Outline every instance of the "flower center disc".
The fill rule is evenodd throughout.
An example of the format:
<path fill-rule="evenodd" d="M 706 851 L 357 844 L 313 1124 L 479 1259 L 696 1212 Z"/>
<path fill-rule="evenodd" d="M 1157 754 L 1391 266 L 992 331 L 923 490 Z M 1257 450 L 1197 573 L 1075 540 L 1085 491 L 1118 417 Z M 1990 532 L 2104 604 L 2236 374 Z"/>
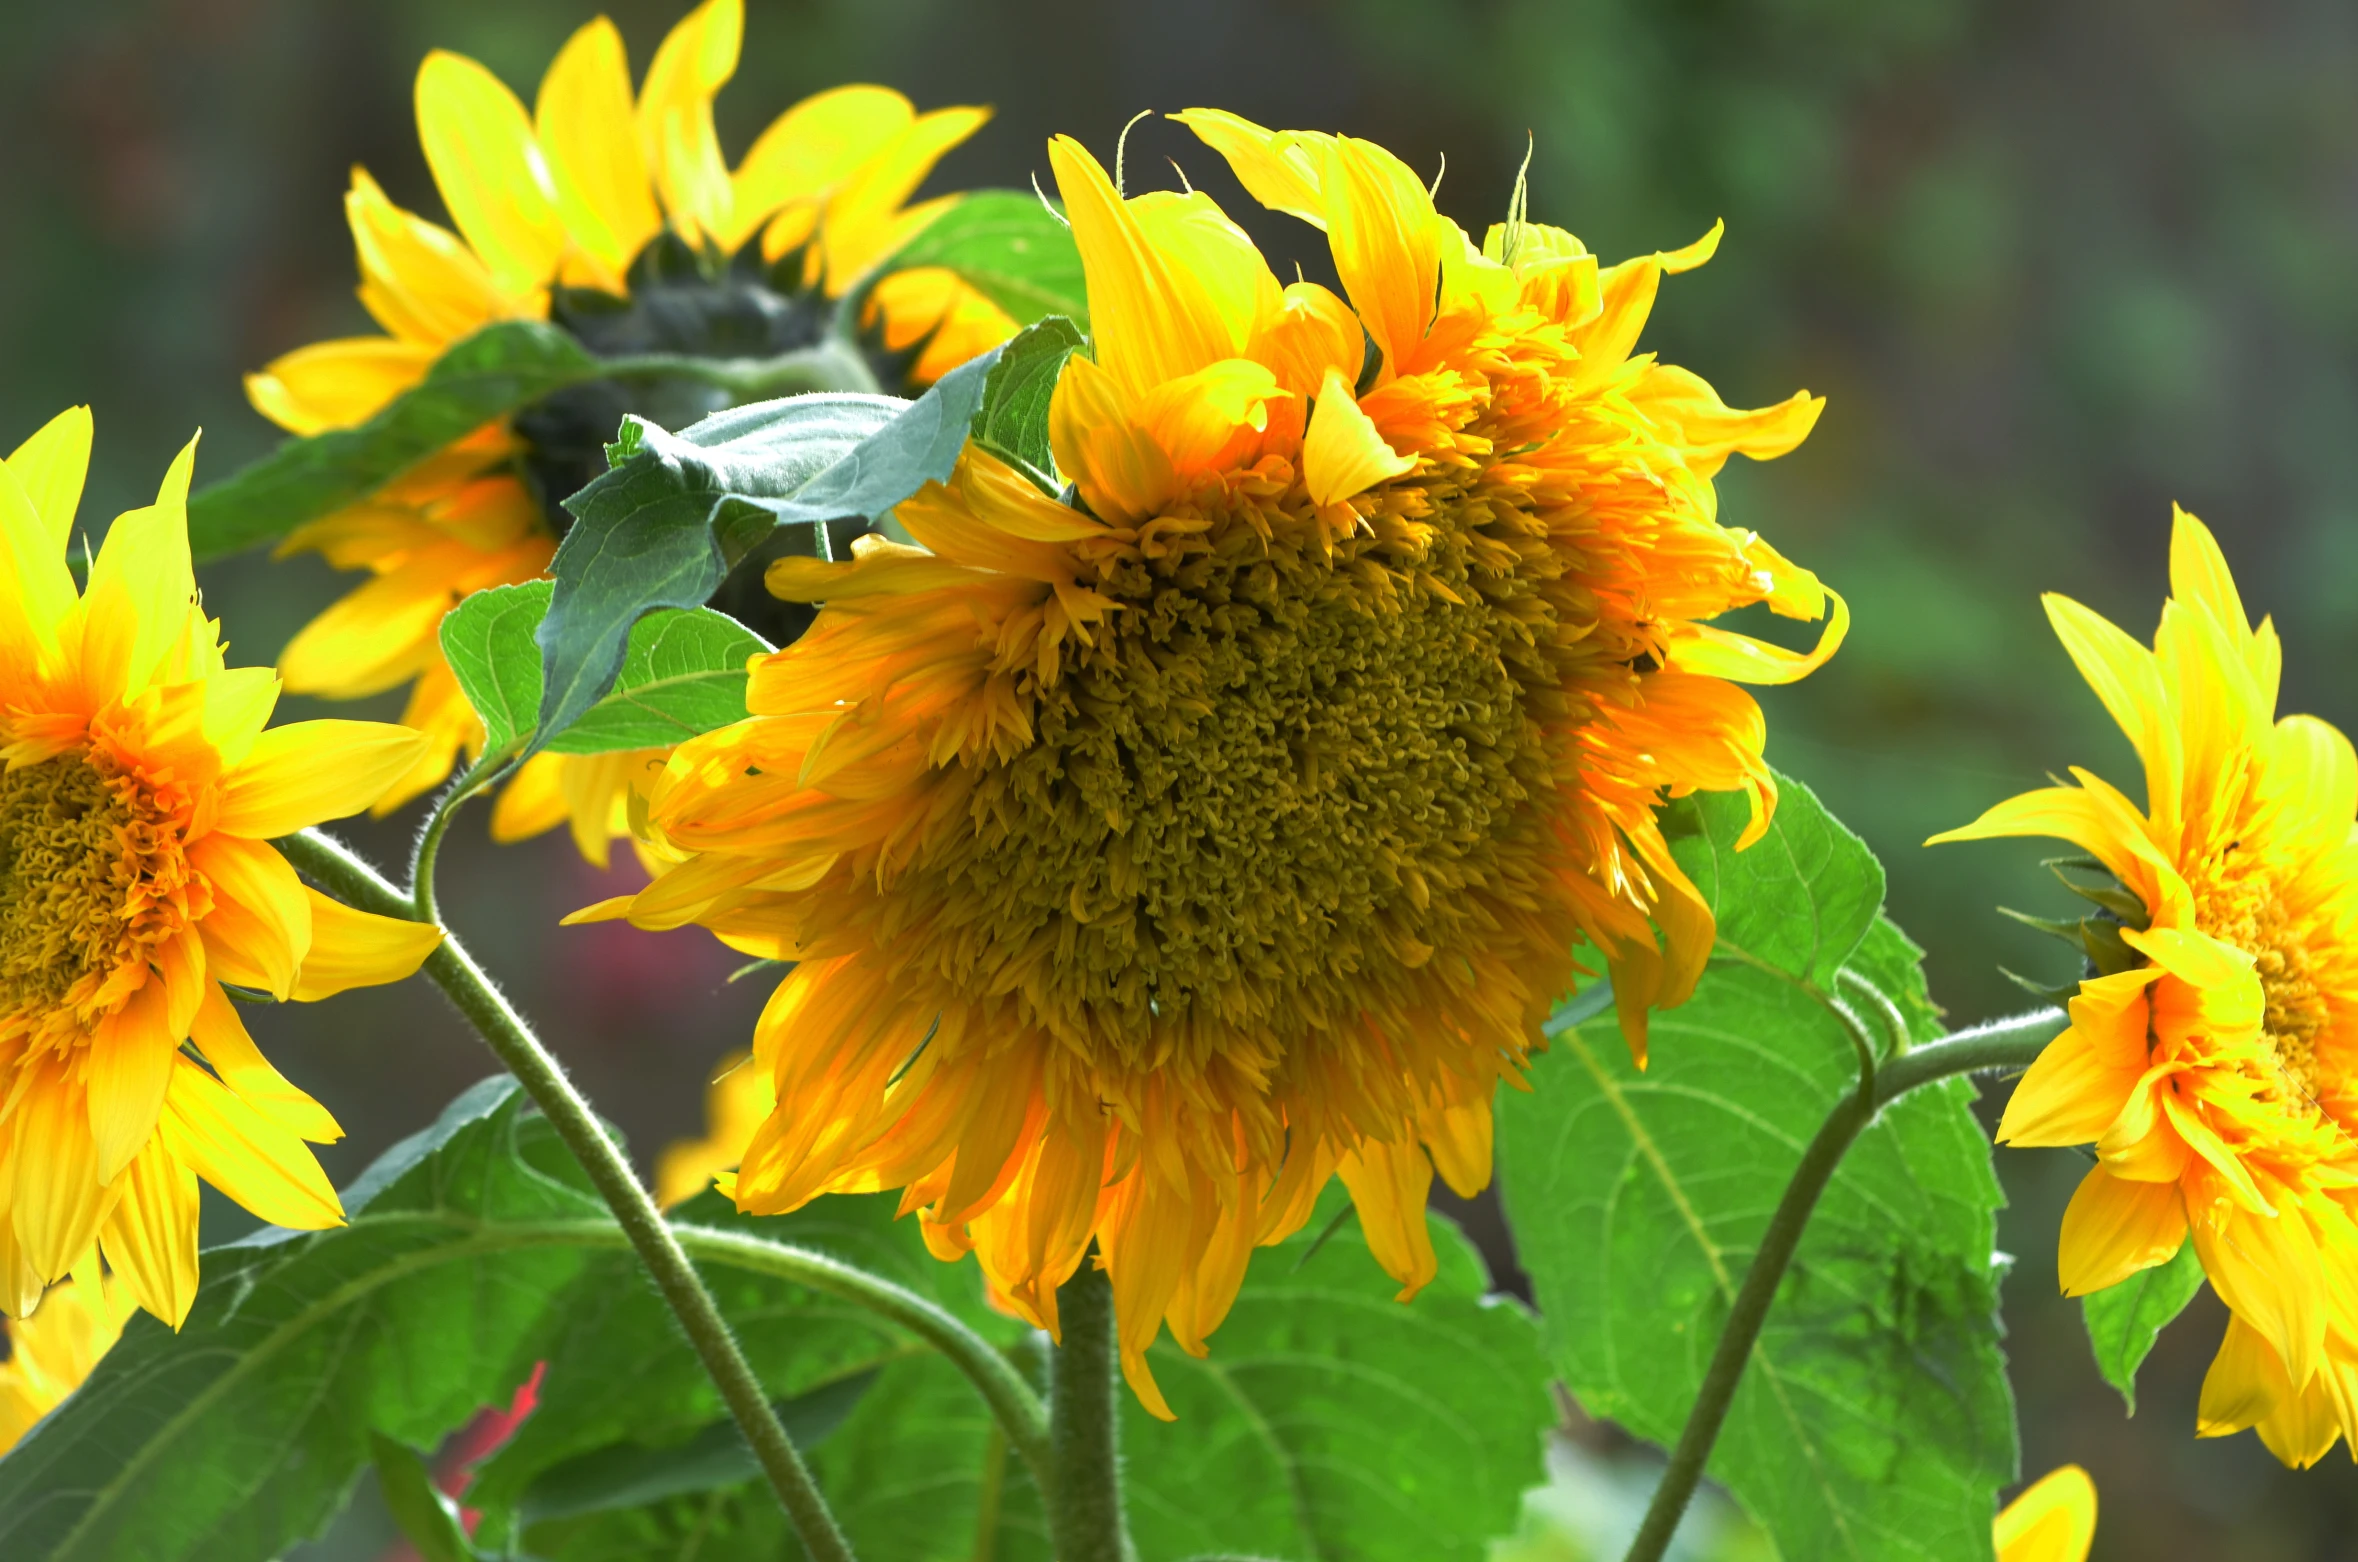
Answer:
<path fill-rule="evenodd" d="M 128 847 L 135 819 L 118 786 L 85 754 L 70 754 L 0 774 L 0 1019 L 82 1000 L 112 970 L 131 930 L 130 895 L 137 872 Z"/>

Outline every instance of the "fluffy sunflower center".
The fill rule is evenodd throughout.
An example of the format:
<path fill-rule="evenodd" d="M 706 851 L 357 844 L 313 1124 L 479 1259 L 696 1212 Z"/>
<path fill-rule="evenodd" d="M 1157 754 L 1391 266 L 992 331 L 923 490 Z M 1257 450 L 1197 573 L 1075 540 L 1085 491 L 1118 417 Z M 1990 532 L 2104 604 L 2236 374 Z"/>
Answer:
<path fill-rule="evenodd" d="M 2199 929 L 2253 955 L 2265 1001 L 2264 1029 L 2289 1087 L 2304 1100 L 2317 1100 L 2318 1084 L 2315 1041 L 2327 1022 L 2326 1004 L 2313 978 L 2313 953 L 2299 923 L 2287 912 L 2274 877 L 2256 855 L 2232 843 L 2190 878 Z"/>
<path fill-rule="evenodd" d="M 1444 524 L 1414 542 L 1354 537 L 1325 554 L 1310 523 L 1265 499 L 1170 552 L 1115 564 L 1096 587 L 1124 604 L 1034 707 L 1035 744 L 978 777 L 969 847 L 950 867 L 954 962 L 998 992 L 1018 985 L 1049 1029 L 1140 1062 L 1157 1062 L 1192 1036 L 1244 1036 L 1281 1047 L 1312 1031 L 1347 1027 L 1399 970 L 1416 969 L 1485 933 L 1469 891 L 1497 884 L 1503 859 L 1531 859 L 1532 793 L 1548 784 L 1543 742 L 1528 712 L 1531 627 L 1470 584 L 1463 537 Z"/>
<path fill-rule="evenodd" d="M 0 774 L 0 1015 L 54 1009 L 82 997 L 109 972 L 132 929 L 131 897 L 139 870 L 131 844 L 137 822 L 120 786 L 87 754 L 69 754 Z"/>

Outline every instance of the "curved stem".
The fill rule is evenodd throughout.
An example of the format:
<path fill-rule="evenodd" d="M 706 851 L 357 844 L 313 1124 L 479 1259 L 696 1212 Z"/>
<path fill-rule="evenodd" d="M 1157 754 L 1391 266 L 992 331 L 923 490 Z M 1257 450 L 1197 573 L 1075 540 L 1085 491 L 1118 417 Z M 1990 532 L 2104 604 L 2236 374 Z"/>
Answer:
<path fill-rule="evenodd" d="M 419 920 L 441 924 L 434 885 L 439 848 L 459 805 L 487 785 L 507 762 L 506 753 L 483 756 L 449 786 L 435 804 L 414 846 L 411 868 L 411 914 Z"/>
<path fill-rule="evenodd" d="M 1057 1562 L 1124 1562 L 1131 1552 L 1124 1519 L 1119 1470 L 1114 1306 L 1109 1277 L 1089 1259 L 1057 1292 L 1061 1339 L 1051 1359 L 1051 1428 L 1056 1482 L 1047 1497 L 1050 1537 Z"/>
<path fill-rule="evenodd" d="M 1694 1403 L 1625 1562 L 1661 1562 L 1699 1482 L 1773 1302 L 1815 1206 L 1851 1143 L 1881 1108 L 1907 1092 L 1943 1078 L 1987 1068 L 2028 1065 L 2067 1022 L 2061 1011 L 2050 1008 L 1969 1029 L 1887 1060 L 1833 1106 L 1790 1179 L 1735 1298 Z"/>
<path fill-rule="evenodd" d="M 825 1254 L 741 1232 L 673 1221 L 670 1229 L 687 1255 L 705 1264 L 774 1277 L 853 1302 L 898 1325 L 939 1352 L 966 1375 L 992 1411 L 1009 1447 L 1023 1460 L 1042 1492 L 1051 1488 L 1054 1470 L 1048 1409 L 1014 1362 L 946 1309 L 919 1294 Z M 504 1228 L 522 1241 L 600 1249 L 625 1248 L 630 1240 L 616 1223 L 600 1220 L 534 1222 Z"/>
<path fill-rule="evenodd" d="M 722 1316 L 678 1240 L 587 1103 L 514 1009 L 447 929 L 424 968 L 529 1093 L 613 1213 L 727 1404 L 813 1562 L 854 1562 L 851 1547 Z M 294 865 L 360 908 L 396 918 L 412 916 L 410 900 L 340 843 L 313 830 L 276 843 Z"/>
<path fill-rule="evenodd" d="M 742 402 L 807 392 L 838 391 L 877 393 L 882 389 L 856 346 L 832 340 L 770 358 L 720 359 L 658 353 L 631 355 L 604 360 L 600 366 L 601 378 L 658 377 L 685 379 L 716 386 Z"/>

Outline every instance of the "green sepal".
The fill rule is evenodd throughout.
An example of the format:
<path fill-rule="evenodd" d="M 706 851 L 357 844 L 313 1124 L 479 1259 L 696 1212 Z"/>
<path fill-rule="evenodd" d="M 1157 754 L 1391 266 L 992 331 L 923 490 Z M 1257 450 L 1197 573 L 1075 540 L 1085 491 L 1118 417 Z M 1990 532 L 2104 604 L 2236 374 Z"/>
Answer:
<path fill-rule="evenodd" d="M 2140 899 L 2126 887 L 2098 860 L 2083 854 L 2044 860 L 2043 864 L 2072 893 L 2098 906 L 2128 926 L 2144 931 L 2149 924 L 2149 912 Z M 2086 880 L 2076 879 L 2073 874 L 2087 875 Z"/>
<path fill-rule="evenodd" d="M 2104 1379 L 2119 1392 L 2130 1416 L 2136 1412 L 2136 1375 L 2162 1330 L 2184 1310 L 2205 1283 L 2205 1274 L 2193 1241 L 2187 1240 L 2169 1262 L 2142 1270 L 2126 1279 L 2082 1298 L 2083 1320 L 2097 1366 Z"/>
<path fill-rule="evenodd" d="M 191 552 L 199 563 L 280 539 L 297 527 L 355 504 L 474 431 L 567 386 L 600 377 L 600 362 L 564 331 L 540 321 L 508 321 L 489 325 L 446 350 L 421 380 L 357 427 L 286 440 L 275 452 L 190 496 L 188 512 Z"/>
<path fill-rule="evenodd" d="M 611 688 L 564 731 L 543 746 L 547 752 L 576 755 L 664 747 L 745 718 L 749 659 L 774 649 L 734 619 L 708 608 L 658 610 L 639 620 L 630 631 L 620 672 Z M 535 635 L 548 609 L 554 586 L 546 580 L 487 589 L 467 597 L 445 617 L 440 630 L 441 647 L 463 692 L 487 729 L 487 753 L 505 753 L 530 737 L 541 705 L 541 651 Z"/>
<path fill-rule="evenodd" d="M 915 402 L 851 393 L 820 393 L 745 406 L 713 415 L 675 435 L 636 418 L 633 454 L 563 502 L 576 519 L 551 563 L 555 592 L 537 634 L 544 667 L 540 718 L 525 753 L 547 746 L 608 693 L 618 675 L 631 626 L 650 611 L 703 605 L 735 565 L 782 527 L 799 527 L 816 557 L 833 558 L 832 523 L 851 522 L 863 529 L 928 482 L 949 477 L 1000 355 L 997 348 L 947 374 Z"/>

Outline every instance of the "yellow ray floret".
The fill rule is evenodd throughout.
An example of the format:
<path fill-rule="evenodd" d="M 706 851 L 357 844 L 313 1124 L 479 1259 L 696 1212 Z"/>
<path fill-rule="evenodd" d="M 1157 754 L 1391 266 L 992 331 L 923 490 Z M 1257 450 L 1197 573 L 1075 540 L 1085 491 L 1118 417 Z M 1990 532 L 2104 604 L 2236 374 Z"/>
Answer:
<path fill-rule="evenodd" d="M 2097 1515 L 2097 1495 L 2093 1482 L 2080 1466 L 2066 1464 L 2024 1490 L 1996 1518 L 1994 1538 L 1998 1562 L 2085 1562 L 2093 1542 Z"/>
<path fill-rule="evenodd" d="M 367 807 L 413 765 L 424 739 L 392 724 L 321 720 L 268 729 L 280 682 L 268 669 L 227 668 L 218 631 L 196 600 L 184 516 L 195 442 L 172 465 L 154 505 L 116 519 L 78 591 L 65 555 L 91 443 L 88 413 L 76 408 L 0 462 L 0 935 L 0 1311 L 22 1314 L 44 1287 L 100 1252 L 137 1303 L 177 1326 L 195 1291 L 198 1179 L 210 1182 L 273 1224 L 316 1228 L 341 1221 L 340 1204 L 306 1144 L 341 1137 L 331 1116 L 262 1058 L 223 985 L 298 1001 L 409 975 L 438 941 L 434 929 L 353 911 L 302 885 L 269 840 Z"/>
<path fill-rule="evenodd" d="M 137 1304 L 121 1282 L 104 1283 L 93 1273 L 52 1286 L 31 1316 L 0 1320 L 0 1343 L 5 1345 L 5 1358 L 0 1360 L 0 1455 L 11 1449 L 31 1428 L 80 1386 L 118 1339 L 123 1325 Z"/>
<path fill-rule="evenodd" d="M 2085 770 L 2076 784 L 2023 793 L 1937 841 L 2040 834 L 2072 841 L 2101 863 L 2143 906 L 2145 925 L 2119 931 L 2135 965 L 2084 980 L 2070 1003 L 2070 1022 L 2018 1085 L 1997 1137 L 2020 1146 L 2094 1144 L 2097 1159 L 2065 1214 L 2059 1268 L 2068 1294 L 2090 1293 L 2174 1257 L 2191 1235 L 2209 1280 L 2234 1315 L 2202 1396 L 2201 1431 L 2214 1436 L 2253 1427 L 2285 1463 L 2309 1465 L 2358 1423 L 2358 957 L 2358 758 L 2340 732 L 2310 717 L 2275 717 L 2282 650 L 2269 622 L 2253 628 L 2214 537 L 2195 517 L 2178 511 L 2171 540 L 2171 593 L 2150 649 L 2080 605 L 2051 595 L 2047 612 L 2069 654 L 2144 762 L 2145 807 Z"/>
<path fill-rule="evenodd" d="M 578 286 L 628 298 L 632 261 L 665 230 L 725 258 L 756 244 L 766 262 L 803 251 L 802 285 L 834 298 L 941 212 L 944 202 L 905 205 L 939 159 L 983 124 L 988 111 L 961 107 L 920 114 L 901 93 L 862 84 L 822 92 L 779 115 L 732 171 L 719 148 L 712 101 L 736 69 L 743 0 L 706 0 L 670 31 L 635 95 L 620 33 L 602 17 L 576 31 L 547 70 L 531 109 L 481 63 L 441 50 L 428 56 L 416 77 L 415 106 L 423 150 L 453 227 L 399 209 L 364 170 L 355 169 L 346 205 L 362 279 L 358 295 L 385 334 L 314 343 L 283 356 L 246 382 L 256 409 L 296 435 L 353 427 L 420 382 L 449 347 L 497 320 L 548 318 L 553 288 Z M 412 684 L 403 721 L 429 737 L 412 770 L 378 805 L 388 812 L 441 782 L 462 752 L 479 754 L 484 735 L 442 658 L 436 630 L 445 613 L 470 592 L 541 576 L 556 545 L 548 508 L 566 494 L 534 492 L 515 470 L 526 442 L 497 424 L 453 445 L 358 505 L 296 531 L 280 552 L 318 551 L 337 567 L 374 577 L 304 628 L 281 661 L 288 689 L 341 700 Z M 887 277 L 873 293 L 874 324 L 887 351 L 916 351 L 911 383 L 922 386 L 1013 334 L 1014 321 L 950 272 L 919 268 Z M 550 755 L 534 760 L 527 798 L 502 811 L 500 838 L 519 839 L 570 818 L 577 841 L 600 863 L 613 836 L 611 774 L 566 778 L 580 761 Z"/>
<path fill-rule="evenodd" d="M 1567 287 L 1557 246 L 1533 245 L 1528 269 L 1484 258 L 1390 153 L 1350 138 L 1284 137 L 1220 120 L 1247 185 L 1327 227 L 1348 296 L 1305 282 L 1281 286 L 1247 236 L 1202 193 L 1124 194 L 1074 141 L 1049 152 L 1086 271 L 1095 351 L 1069 360 L 1049 410 L 1054 460 L 1078 501 L 1058 500 L 978 446 L 895 512 L 916 545 L 864 538 L 848 563 L 782 559 L 768 575 L 777 595 L 826 604 L 806 637 L 753 667 L 749 720 L 678 748 L 647 803 L 647 831 L 674 861 L 644 892 L 591 910 L 654 928 L 698 922 L 744 952 L 797 961 L 757 1025 L 749 1069 L 766 1101 L 729 1191 L 747 1211 L 785 1212 L 824 1192 L 900 1189 L 938 1254 L 977 1251 L 997 1297 L 1054 1330 L 1057 1289 L 1091 1252 L 1111 1272 L 1124 1368 L 1147 1405 L 1166 1414 L 1144 1354 L 1163 1326 L 1198 1355 L 1234 1299 L 1251 1249 L 1297 1230 L 1332 1175 L 1349 1184 L 1374 1253 L 1410 1295 L 1435 1272 L 1422 1209 L 1435 1173 L 1466 1194 L 1488 1181 L 1493 1091 L 1520 1071 L 1584 935 L 1610 965 L 1633 1046 L 1651 1007 L 1684 998 L 1708 954 L 1713 924 L 1655 824 L 1663 799 L 1702 787 L 1748 791 L 1762 828 L 1774 801 L 1759 710 L 1730 680 L 1798 676 L 1835 648 L 1841 611 L 1808 657 L 1698 635 L 1696 621 L 1751 602 L 1814 618 L 1835 598 L 1753 536 L 1719 526 L 1708 475 L 1732 452 L 1773 456 L 1806 435 L 1819 403 L 1805 395 L 1759 414 L 1729 411 L 1700 381 L 1630 352 L 1663 263 L 1653 257 Z M 1246 154 L 1282 142 L 1281 182 Z"/>

